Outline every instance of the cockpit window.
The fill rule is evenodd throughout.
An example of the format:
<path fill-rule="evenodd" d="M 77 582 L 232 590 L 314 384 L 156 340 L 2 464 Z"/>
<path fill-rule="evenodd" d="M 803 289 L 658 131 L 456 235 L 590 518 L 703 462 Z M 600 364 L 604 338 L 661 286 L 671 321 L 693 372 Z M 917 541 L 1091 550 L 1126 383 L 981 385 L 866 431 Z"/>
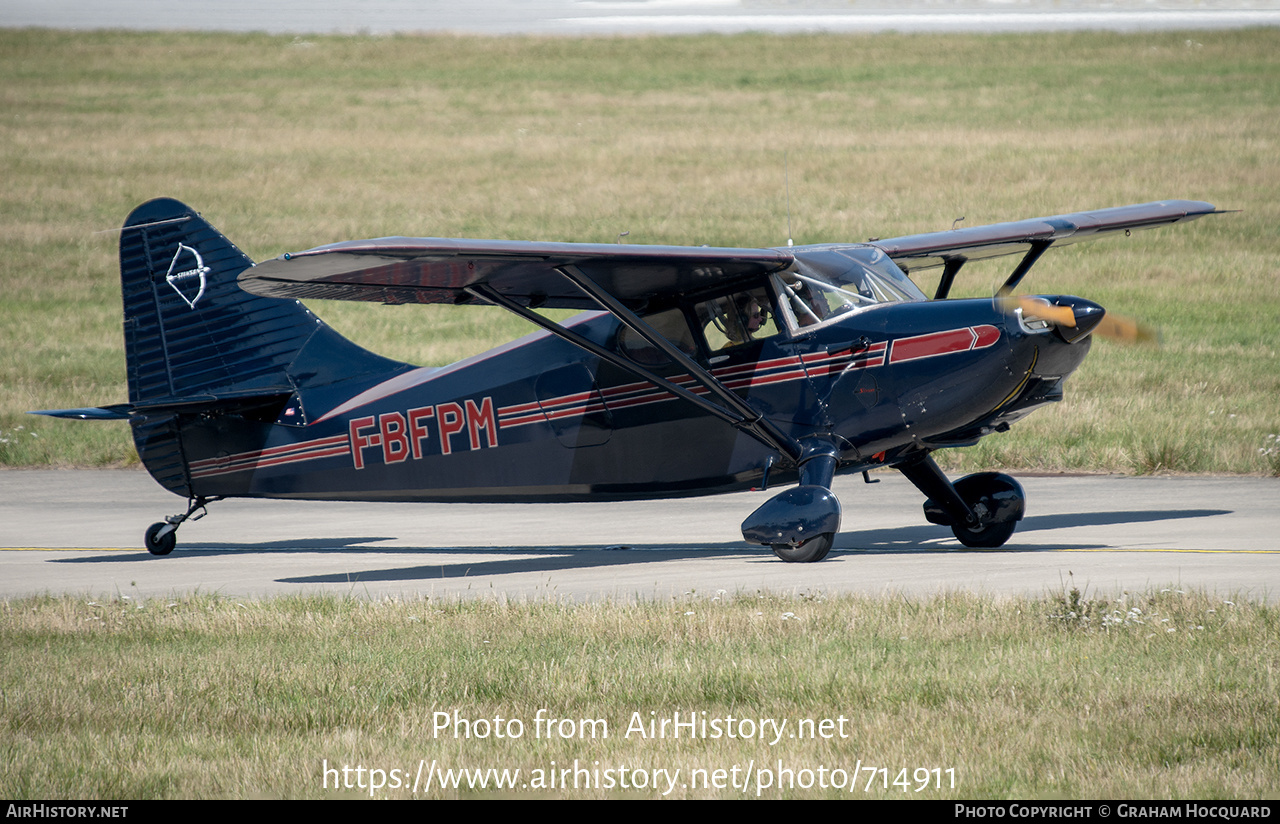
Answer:
<path fill-rule="evenodd" d="M 674 308 L 644 316 L 643 322 L 687 356 L 699 357 L 697 331 L 701 330 L 707 352 L 712 354 L 779 335 L 782 331 L 767 287 L 762 285 L 755 288 L 725 294 L 699 301 L 686 309 Z M 632 361 L 643 366 L 659 366 L 673 362 L 658 346 L 626 325 L 620 325 L 615 342 L 616 349 Z"/>
<path fill-rule="evenodd" d="M 928 299 L 882 251 L 873 247 L 855 247 L 836 250 L 826 250 L 797 257 L 797 265 L 791 270 L 774 276 L 774 282 L 779 294 L 779 303 L 792 328 L 801 329 L 818 325 L 850 312 L 886 303 L 927 300 Z"/>
<path fill-rule="evenodd" d="M 695 309 L 695 313 L 703 327 L 703 332 L 709 351 L 714 352 L 774 336 L 780 332 L 766 288 L 762 286 L 751 290 L 734 293 L 698 303 Z"/>
<path fill-rule="evenodd" d="M 645 322 L 684 353 L 690 355 L 696 355 L 697 349 L 688 323 L 681 309 L 673 309 L 645 317 Z M 617 348 L 625 355 L 636 363 L 646 366 L 655 366 L 671 361 L 663 351 L 630 328 L 622 325 L 618 335 Z"/>

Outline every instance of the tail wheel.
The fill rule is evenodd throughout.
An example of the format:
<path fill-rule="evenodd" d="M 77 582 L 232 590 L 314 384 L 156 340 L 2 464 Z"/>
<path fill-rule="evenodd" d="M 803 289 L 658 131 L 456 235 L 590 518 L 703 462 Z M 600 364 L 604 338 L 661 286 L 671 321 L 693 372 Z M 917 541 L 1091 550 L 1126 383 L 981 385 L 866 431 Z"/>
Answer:
<path fill-rule="evenodd" d="M 186 513 L 168 517 L 165 521 L 152 524 L 145 533 L 144 542 L 146 549 L 153 555 L 162 556 L 170 554 L 176 546 L 176 535 L 178 527 L 188 520 L 199 520 L 207 514 L 207 504 L 216 501 L 220 501 L 223 497 L 209 498 L 198 496 L 190 499 Z"/>
<path fill-rule="evenodd" d="M 786 544 L 772 544 L 772 549 L 776 556 L 782 560 L 791 563 L 813 563 L 823 560 L 831 550 L 834 540 L 834 533 L 824 533 L 794 547 Z"/>
<path fill-rule="evenodd" d="M 176 527 L 164 522 L 158 522 L 150 526 L 145 532 L 144 542 L 146 548 L 152 555 L 163 556 L 170 554 L 176 546 Z"/>

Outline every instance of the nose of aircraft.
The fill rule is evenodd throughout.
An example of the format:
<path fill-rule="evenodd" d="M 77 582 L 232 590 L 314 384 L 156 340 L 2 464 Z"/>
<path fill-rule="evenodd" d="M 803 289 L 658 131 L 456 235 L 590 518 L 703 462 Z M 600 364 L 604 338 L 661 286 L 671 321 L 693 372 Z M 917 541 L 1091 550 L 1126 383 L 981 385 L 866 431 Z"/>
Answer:
<path fill-rule="evenodd" d="M 1037 381 L 1056 387 L 1060 397 L 1061 382 L 1081 364 L 1090 350 L 1094 333 L 1107 313 L 1098 303 L 1074 296 L 1024 296 L 1013 299 L 1013 307 L 1004 303 L 1011 346 L 1009 367 L 1011 374 L 1027 376 L 1028 382 L 1021 386 L 1023 394 L 1035 394 L 1033 383 Z"/>
<path fill-rule="evenodd" d="M 1073 343 L 1090 334 L 1095 329 L 1105 316 L 1105 309 L 1096 303 L 1082 298 L 1071 296 L 1061 296 L 1054 302 L 1057 306 L 1070 309 L 1074 320 L 1073 325 L 1059 324 L 1054 331 L 1068 342 Z"/>
<path fill-rule="evenodd" d="M 1032 297 L 1022 296 L 1011 300 L 1023 329 L 1029 333 L 1044 329 L 1046 325 L 1051 326 L 1058 337 L 1068 343 L 1074 343 L 1087 337 L 1096 329 L 1106 315 L 1105 309 L 1095 302 L 1075 296 Z"/>

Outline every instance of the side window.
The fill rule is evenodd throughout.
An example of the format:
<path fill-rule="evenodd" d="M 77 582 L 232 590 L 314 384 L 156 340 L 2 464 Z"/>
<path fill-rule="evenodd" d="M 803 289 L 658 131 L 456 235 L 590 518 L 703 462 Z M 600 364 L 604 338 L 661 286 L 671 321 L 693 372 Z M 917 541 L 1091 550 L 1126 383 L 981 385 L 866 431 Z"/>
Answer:
<path fill-rule="evenodd" d="M 709 350 L 715 352 L 777 335 L 779 329 L 767 288 L 761 288 L 733 293 L 701 302 L 696 307 L 696 314 L 703 327 L 703 331 Z"/>
<path fill-rule="evenodd" d="M 805 281 L 797 278 L 776 278 L 781 298 L 795 327 L 801 328 L 822 323 L 831 313 L 831 306 L 824 292 L 815 288 Z"/>
<path fill-rule="evenodd" d="M 643 320 L 684 353 L 691 356 L 696 356 L 697 348 L 691 331 L 682 311 L 677 308 L 647 316 Z M 619 330 L 617 349 L 624 355 L 636 363 L 645 366 L 656 366 L 668 363 L 670 359 L 657 347 L 625 325 Z"/>
<path fill-rule="evenodd" d="M 873 247 L 858 247 L 840 250 L 833 249 L 811 253 L 790 270 L 770 276 L 778 293 L 780 312 L 785 323 L 796 331 L 826 323 L 845 313 L 858 311 L 886 303 L 924 301 L 929 300 L 882 251 Z"/>

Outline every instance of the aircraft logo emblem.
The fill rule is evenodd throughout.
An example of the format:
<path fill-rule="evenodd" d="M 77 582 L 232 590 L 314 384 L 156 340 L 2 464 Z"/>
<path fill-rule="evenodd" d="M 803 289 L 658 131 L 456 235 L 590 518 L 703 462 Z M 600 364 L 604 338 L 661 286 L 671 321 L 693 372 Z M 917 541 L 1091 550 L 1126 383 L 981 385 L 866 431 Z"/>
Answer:
<path fill-rule="evenodd" d="M 179 244 L 166 275 L 166 281 L 192 310 L 204 294 L 206 286 L 206 277 L 211 269 L 205 265 L 201 256 L 195 249 L 183 244 Z M 194 267 L 179 271 L 176 271 L 184 251 L 190 254 L 194 259 Z M 191 290 L 188 286 L 185 292 L 183 283 L 198 277 L 198 287 L 195 291 L 194 297 L 187 297 Z"/>

